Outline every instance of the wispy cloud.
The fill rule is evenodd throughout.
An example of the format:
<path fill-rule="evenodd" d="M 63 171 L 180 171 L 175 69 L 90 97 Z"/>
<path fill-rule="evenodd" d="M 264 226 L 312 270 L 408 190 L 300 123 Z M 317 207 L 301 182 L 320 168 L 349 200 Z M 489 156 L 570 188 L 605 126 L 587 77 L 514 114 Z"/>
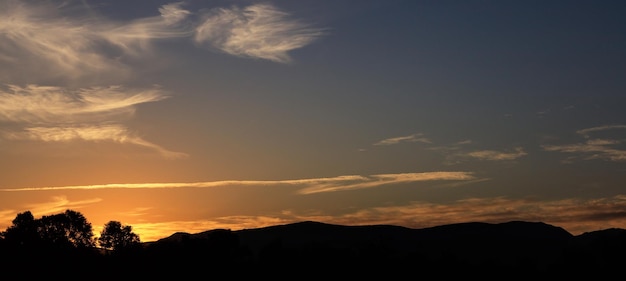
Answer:
<path fill-rule="evenodd" d="M 78 201 L 73 201 L 69 200 L 66 196 L 54 196 L 51 201 L 41 203 L 26 205 L 25 208 L 30 211 L 36 216 L 39 216 L 63 212 L 68 209 L 81 209 L 82 207 L 103 201 L 99 198 L 95 198 Z"/>
<path fill-rule="evenodd" d="M 128 54 L 133 55 L 143 55 L 143 52 L 150 50 L 152 40 L 161 39 L 179 38 L 192 36 L 193 30 L 184 21 L 193 13 L 182 8 L 184 4 L 183 2 L 178 2 L 164 5 L 159 8 L 160 15 L 158 16 L 137 19 L 128 23 L 117 23 L 110 21 L 107 22 L 107 26 L 102 26 L 103 22 L 100 22 L 97 31 L 107 42 L 120 48 Z"/>
<path fill-rule="evenodd" d="M 0 120 L 13 122 L 39 124 L 64 124 L 82 122 L 99 122 L 127 118 L 135 112 L 135 106 L 139 104 L 158 101 L 167 98 L 164 92 L 159 88 L 143 89 L 129 89 L 119 86 L 83 88 L 76 90 L 71 90 L 61 87 L 31 85 L 24 86 L 8 85 L 6 90 L 0 89 Z"/>
<path fill-rule="evenodd" d="M 499 150 L 486 149 L 480 150 L 472 150 L 466 146 L 474 144 L 473 140 L 463 140 L 450 145 L 430 147 L 427 149 L 439 152 L 443 154 L 445 158 L 444 164 L 449 165 L 459 164 L 470 159 L 474 159 L 488 161 L 512 161 L 518 159 L 527 155 L 527 154 L 522 147 L 516 147 L 512 149 L 503 151 Z"/>
<path fill-rule="evenodd" d="M 59 87 L 30 85 L 23 87 L 8 85 L 7 90 L 0 90 L 0 121 L 10 122 L 22 127 L 21 131 L 3 131 L 3 138 L 14 140 L 29 140 L 51 142 L 86 141 L 110 141 L 127 144 L 132 144 L 154 149 L 166 157 L 173 158 L 185 157 L 185 154 L 170 151 L 137 136 L 119 122 L 131 117 L 135 111 L 135 106 L 142 103 L 158 101 L 167 97 L 159 88 L 143 90 L 128 89 L 118 86 L 89 88 L 72 91 Z"/>
<path fill-rule="evenodd" d="M 418 134 L 414 134 L 406 136 L 395 137 L 382 140 L 375 143 L 372 145 L 393 145 L 398 144 L 404 142 L 416 142 L 427 143 L 431 143 L 431 141 L 423 136 L 423 134 L 419 133 Z"/>
<path fill-rule="evenodd" d="M 151 46 L 151 40 L 159 39 L 191 36 L 191 30 L 177 25 L 187 14 L 178 4 L 171 4 L 160 7 L 161 15 L 137 20 L 128 23 L 112 21 L 102 17 L 87 16 L 91 13 L 68 15 L 70 9 L 67 5 L 55 6 L 47 2 L 38 1 L 36 5 L 31 2 L 9 0 L 2 2 L 0 12 L 0 59 L 5 67 L 0 69 L 0 77 L 4 81 L 22 81 L 27 78 L 29 83 L 39 83 L 40 80 L 53 78 L 74 81 L 97 78 L 102 76 L 121 79 L 131 74 L 130 69 L 119 59 L 127 55 L 145 55 Z"/>
<path fill-rule="evenodd" d="M 475 158 L 482 160 L 499 161 L 506 160 L 515 160 L 528 154 L 520 147 L 516 147 L 513 152 L 506 152 L 491 150 L 485 150 L 475 151 L 467 153 L 467 156 Z"/>
<path fill-rule="evenodd" d="M 302 47 L 314 41 L 323 34 L 322 30 L 314 28 L 296 20 L 289 19 L 290 15 L 269 4 L 256 4 L 243 8 L 234 7 L 229 9 L 225 8 L 215 9 L 205 16 L 204 21 L 196 27 L 194 40 L 201 45 L 207 44 L 222 51 L 236 56 L 265 59 L 282 63 L 291 62 L 288 52 Z"/>
<path fill-rule="evenodd" d="M 605 126 L 601 126 L 583 129 L 577 131 L 576 133 L 583 135 L 586 139 L 590 137 L 590 133 L 602 131 L 612 130 L 621 129 L 626 129 L 626 125 L 603 125 Z"/>
<path fill-rule="evenodd" d="M 129 89 L 119 86 L 92 86 L 118 84 L 132 78 L 133 63 L 139 61 L 151 62 L 163 56 L 154 55 L 154 43 L 159 40 L 186 38 L 202 45 L 206 43 L 232 55 L 286 62 L 291 61 L 288 52 L 309 44 L 322 34 L 320 30 L 290 18 L 288 14 L 269 4 L 258 4 L 245 7 L 193 12 L 184 8 L 185 2 L 177 2 L 159 6 L 158 15 L 126 21 L 113 20 L 99 15 L 86 4 L 67 2 L 56 4 L 46 1 L 27 1 L 7 0 L 0 3 L 0 79 L 9 85 L 0 88 L 0 121 L 10 122 L 23 130 L 3 131 L 4 137 L 13 140 L 64 141 L 110 141 L 137 145 L 153 149 L 170 158 L 186 157 L 183 153 L 169 151 L 134 134 L 120 122 L 133 115 L 137 104 L 159 101 L 166 97 L 159 88 Z M 200 23 L 195 16 L 202 17 Z"/>
<path fill-rule="evenodd" d="M 542 145 L 542 148 L 547 151 L 554 151 L 574 154 L 578 154 L 576 158 L 571 158 L 567 161 L 577 158 L 581 158 L 585 160 L 599 159 L 603 160 L 619 162 L 626 161 L 626 150 L 618 148 L 622 143 L 622 139 L 607 139 L 591 138 L 592 133 L 611 130 L 622 129 L 620 130 L 626 129 L 626 125 L 608 125 L 604 126 L 595 127 L 578 130 L 577 133 L 583 136 L 587 141 L 573 144 L 551 145 Z"/>
<path fill-rule="evenodd" d="M 469 172 L 425 172 L 419 173 L 382 174 L 367 176 L 352 175 L 324 178 L 265 181 L 254 181 L 236 180 L 182 183 L 145 183 L 123 184 L 108 184 L 73 186 L 41 187 L 6 189 L 0 189 L 0 191 L 12 192 L 25 191 L 71 190 L 125 189 L 154 189 L 177 188 L 204 188 L 230 186 L 265 186 L 288 185 L 300 187 L 299 194 L 307 194 L 351 190 L 376 187 L 384 185 L 425 181 L 448 180 L 459 181 L 477 179 Z"/>
<path fill-rule="evenodd" d="M 114 82 L 130 77 L 133 72 L 127 63 L 129 58 L 148 57 L 156 39 L 191 38 L 200 45 L 209 45 L 231 55 L 269 60 L 284 63 L 292 60 L 287 52 L 306 46 L 321 36 L 323 31 L 291 18 L 289 14 L 270 4 L 256 4 L 245 7 L 217 8 L 208 12 L 201 11 L 195 12 L 184 9 L 185 2 L 177 2 L 164 5 L 158 8 L 159 15 L 122 22 L 96 15 L 93 11 L 72 4 L 56 5 L 42 1 L 32 2 L 9 0 L 0 3 L 0 60 L 4 67 L 0 68 L 0 80 L 16 83 L 39 83 L 53 79 L 62 79 L 68 82 L 89 81 L 96 82 L 105 77 Z M 201 17 L 198 23 L 193 16 Z"/>
<path fill-rule="evenodd" d="M 616 141 L 605 141 L 591 140 L 584 143 L 561 145 L 542 145 L 543 149 L 547 151 L 553 151 L 569 153 L 574 153 L 583 154 L 582 159 L 588 160 L 599 159 L 613 161 L 626 161 L 626 150 L 616 149 L 609 147 L 611 145 L 620 143 Z"/>
<path fill-rule="evenodd" d="M 373 175 L 360 181 L 348 184 L 341 184 L 341 185 L 332 183 L 325 185 L 317 185 L 305 188 L 300 190 L 299 193 L 304 194 L 311 194 L 315 193 L 351 190 L 376 187 L 384 185 L 415 182 L 430 181 L 450 181 L 448 180 L 456 181 L 471 180 L 476 178 L 471 173 L 465 172 L 425 172 L 423 173 L 412 173 L 390 174 Z"/>
<path fill-rule="evenodd" d="M 167 158 L 184 158 L 189 155 L 179 152 L 170 151 L 156 144 L 147 141 L 137 136 L 121 125 L 114 125 L 98 125 L 74 127 L 33 127 L 27 128 L 23 131 L 19 132 L 13 132 L 5 133 L 6 139 L 23 140 L 30 140 L 50 142 L 88 141 L 96 142 L 101 141 L 111 141 L 124 144 L 132 144 L 152 149 L 158 152 L 163 156 Z"/>

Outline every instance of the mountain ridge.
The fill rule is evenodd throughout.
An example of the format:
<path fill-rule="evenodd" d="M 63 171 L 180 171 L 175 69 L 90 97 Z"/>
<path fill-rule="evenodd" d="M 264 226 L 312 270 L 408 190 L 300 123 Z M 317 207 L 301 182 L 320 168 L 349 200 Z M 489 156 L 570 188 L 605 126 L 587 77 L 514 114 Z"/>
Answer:
<path fill-rule="evenodd" d="M 394 278 L 417 273 L 434 274 L 443 279 L 464 275 L 500 280 L 502 272 L 510 273 L 505 277 L 520 280 L 524 278 L 543 277 L 566 278 L 587 276 L 597 278 L 600 274 L 620 274 L 626 261 L 626 229 L 612 228 L 574 235 L 560 227 L 542 222 L 512 221 L 497 223 L 471 222 L 448 224 L 417 229 L 393 225 L 348 225 L 332 224 L 314 221 L 302 221 L 263 227 L 237 230 L 223 229 L 214 229 L 192 234 L 180 232 L 153 242 L 145 242 L 144 261 L 166 268 L 174 263 L 179 267 L 202 266 L 208 263 L 223 268 L 246 268 L 253 273 L 274 277 L 292 278 L 292 272 L 321 278 L 330 274 L 343 274 L 347 277 L 370 277 L 374 274 L 379 277 Z M 253 274 L 235 271 L 241 274 Z"/>
<path fill-rule="evenodd" d="M 585 234 L 596 233 L 611 229 L 622 230 L 626 231 L 626 229 L 612 228 L 587 232 L 577 235 L 572 234 L 563 228 L 539 221 L 527 221 L 515 220 L 498 223 L 478 222 L 478 221 L 454 223 L 421 228 L 412 228 L 403 226 L 388 224 L 352 225 L 347 225 L 327 223 L 318 221 L 308 220 L 290 223 L 280 224 L 255 228 L 249 228 L 231 231 L 235 233 L 241 233 L 253 231 L 269 231 L 281 229 L 315 229 L 316 227 L 323 228 L 350 228 L 354 229 L 363 228 L 390 228 L 403 229 L 411 231 L 425 231 L 442 232 L 463 229 L 468 232 L 471 228 L 478 227 L 509 226 L 511 227 L 524 225 L 537 227 L 542 226 L 549 228 L 553 228 L 573 236 L 579 236 Z M 177 232 L 169 236 L 153 241 L 142 242 L 149 243 L 169 241 L 178 241 L 182 237 L 187 236 L 191 238 L 201 238 L 214 231 L 221 230 L 232 230 L 225 228 L 216 228 L 194 233 L 184 232 Z"/>

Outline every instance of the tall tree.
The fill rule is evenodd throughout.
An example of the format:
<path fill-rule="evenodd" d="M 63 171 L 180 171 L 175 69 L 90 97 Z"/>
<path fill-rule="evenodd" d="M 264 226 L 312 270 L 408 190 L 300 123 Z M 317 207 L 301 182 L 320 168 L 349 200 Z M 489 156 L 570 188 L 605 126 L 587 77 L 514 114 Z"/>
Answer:
<path fill-rule="evenodd" d="M 91 225 L 81 213 L 71 210 L 67 210 L 63 213 L 57 214 L 42 217 L 38 226 L 38 232 L 45 242 L 51 243 L 60 246 L 65 245 L 77 248 L 86 248 L 95 246 L 94 234 Z"/>
<path fill-rule="evenodd" d="M 19 213 L 16 217 L 12 222 L 13 224 L 4 231 L 2 235 L 7 243 L 15 246 L 19 246 L 24 247 L 24 246 L 33 247 L 38 243 L 40 239 L 39 234 L 37 228 L 38 221 L 34 217 L 30 211 L 26 211 L 22 213 Z"/>
<path fill-rule="evenodd" d="M 124 225 L 118 221 L 110 221 L 105 224 L 100 236 L 98 240 L 100 246 L 106 249 L 117 251 L 130 248 L 139 245 L 140 241 L 140 237 L 132 231 L 132 226 L 128 225 Z"/>

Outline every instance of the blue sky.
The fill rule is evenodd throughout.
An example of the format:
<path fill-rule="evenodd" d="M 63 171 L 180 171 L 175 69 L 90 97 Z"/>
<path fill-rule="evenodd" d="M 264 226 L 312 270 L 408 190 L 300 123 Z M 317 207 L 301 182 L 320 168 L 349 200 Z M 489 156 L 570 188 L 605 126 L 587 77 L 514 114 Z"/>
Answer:
<path fill-rule="evenodd" d="M 37 216 L 73 209 L 82 212 L 97 230 L 111 219 L 132 225 L 144 240 L 152 240 L 179 231 L 196 232 L 219 227 L 237 229 L 308 220 L 345 224 L 394 224 L 417 228 L 466 221 L 502 222 L 512 220 L 544 221 L 576 233 L 625 225 L 626 101 L 626 5 L 620 1 L 231 1 L 0 1 L 0 8 L 0 228 L 7 228 L 17 213 L 30 210 Z"/>

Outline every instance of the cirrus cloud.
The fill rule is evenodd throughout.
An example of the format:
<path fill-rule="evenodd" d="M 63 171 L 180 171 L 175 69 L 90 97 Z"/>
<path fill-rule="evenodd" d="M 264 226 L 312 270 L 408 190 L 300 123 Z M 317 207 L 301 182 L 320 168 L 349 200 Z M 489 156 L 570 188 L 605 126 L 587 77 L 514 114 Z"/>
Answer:
<path fill-rule="evenodd" d="M 2 134 L 6 139 L 17 140 L 31 140 L 49 142 L 90 141 L 110 141 L 137 145 L 155 150 L 167 158 L 184 158 L 186 154 L 167 150 L 158 145 L 145 140 L 133 133 L 120 122 L 134 115 L 136 105 L 144 103 L 158 101 L 168 97 L 158 88 L 148 89 L 127 89 L 118 86 L 104 87 L 96 87 L 69 91 L 64 88 L 58 87 L 31 85 L 24 87 L 9 85 L 6 91 L 0 90 L 0 121 L 8 122 L 21 126 L 21 130 L 5 130 Z"/>
<path fill-rule="evenodd" d="M 186 2 L 176 2 L 160 6 L 153 16 L 124 21 L 105 18 L 99 15 L 85 3 L 4 0 L 0 2 L 0 82 L 9 85 L 0 89 L 0 121 L 11 123 L 23 129 L 2 132 L 6 138 L 16 140 L 63 141 L 110 141 L 133 144 L 154 149 L 166 157 L 177 158 L 186 156 L 182 153 L 172 152 L 135 135 L 121 123 L 133 115 L 137 104 L 159 101 L 166 97 L 160 89 L 147 87 L 141 90 L 129 89 L 119 86 L 100 86 L 122 83 L 132 78 L 137 66 L 132 64 L 141 61 L 149 64 L 165 55 L 154 55 L 156 41 L 181 38 L 192 39 L 201 45 L 208 44 L 232 55 L 284 63 L 291 60 L 288 52 L 311 43 L 321 35 L 321 31 L 293 19 L 288 19 L 289 14 L 269 4 L 257 4 L 242 8 L 236 7 L 193 12 L 184 8 Z"/>
<path fill-rule="evenodd" d="M 320 29 L 312 28 L 305 24 L 298 21 L 288 19 L 289 14 L 280 10 L 270 4 L 255 4 L 242 9 L 237 7 L 229 9 L 222 8 L 214 10 L 206 16 L 203 22 L 196 27 L 194 40 L 201 45 L 207 44 L 224 52 L 232 55 L 244 57 L 265 59 L 277 62 L 286 63 L 292 61 L 288 52 L 302 47 L 314 41 L 324 33 Z"/>

